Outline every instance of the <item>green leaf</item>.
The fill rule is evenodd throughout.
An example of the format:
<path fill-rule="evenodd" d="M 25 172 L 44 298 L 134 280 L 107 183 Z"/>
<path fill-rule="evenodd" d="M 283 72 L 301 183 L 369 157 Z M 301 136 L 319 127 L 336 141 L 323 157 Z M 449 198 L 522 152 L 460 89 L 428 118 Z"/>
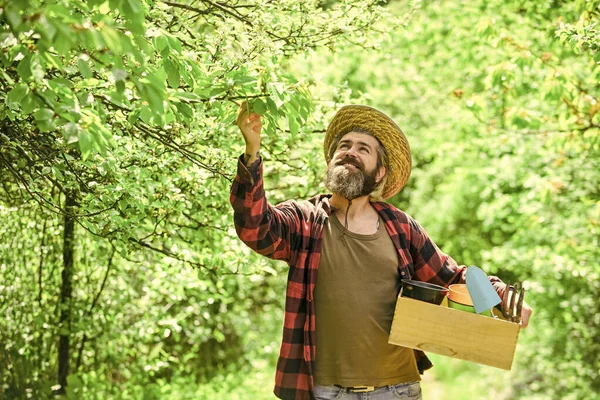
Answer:
<path fill-rule="evenodd" d="M 209 95 L 211 97 L 216 97 L 222 94 L 226 93 L 227 89 L 226 87 L 216 87 L 212 89 Z"/>
<path fill-rule="evenodd" d="M 136 20 L 140 18 L 141 16 L 143 19 L 142 11 L 143 11 L 143 7 L 140 1 L 141 0 L 124 0 L 122 4 L 124 10 L 126 10 L 127 16 L 129 19 Z"/>
<path fill-rule="evenodd" d="M 169 42 L 169 47 L 179 53 L 181 53 L 182 49 L 181 43 L 177 37 L 170 35 L 167 37 Z"/>
<path fill-rule="evenodd" d="M 186 104 L 184 103 L 176 103 L 176 107 L 179 112 L 187 119 L 191 119 L 194 115 L 194 113 L 193 109 Z"/>
<path fill-rule="evenodd" d="M 169 86 L 175 89 L 179 88 L 181 77 L 180 78 L 179 68 L 170 60 L 165 58 L 164 63 L 164 67 L 167 74 L 167 79 Z"/>
<path fill-rule="evenodd" d="M 41 62 L 41 58 L 36 54 L 32 56 L 30 66 L 33 78 L 36 80 L 40 80 L 44 78 L 45 74 L 45 71 L 43 66 Z"/>
<path fill-rule="evenodd" d="M 71 49 L 72 45 L 71 37 L 59 31 L 56 36 L 56 38 L 53 44 L 54 49 L 60 54 L 64 56 L 68 55 Z"/>
<path fill-rule="evenodd" d="M 29 95 L 29 86 L 25 84 L 19 84 L 11 90 L 8 94 L 6 99 L 7 103 L 19 103 L 28 93 Z"/>
<path fill-rule="evenodd" d="M 243 84 L 257 81 L 257 78 L 253 76 L 243 75 L 239 74 L 234 75 L 233 79 L 236 84 Z"/>
<path fill-rule="evenodd" d="M 252 107 L 253 111 L 261 115 L 264 115 L 267 110 L 267 106 L 264 101 L 258 98 L 252 102 Z"/>
<path fill-rule="evenodd" d="M 126 28 L 137 36 L 142 37 L 144 36 L 145 28 L 143 16 L 143 14 L 140 14 L 140 17 L 136 20 L 131 20 L 126 23 Z"/>
<path fill-rule="evenodd" d="M 28 55 L 20 61 L 17 67 L 17 71 L 20 77 L 23 81 L 26 81 L 30 79 L 32 75 L 31 68 L 31 55 Z"/>
<path fill-rule="evenodd" d="M 119 80 L 114 84 L 116 84 L 116 88 L 119 93 L 123 93 L 125 90 L 126 86 L 124 81 L 123 80 Z"/>
<path fill-rule="evenodd" d="M 50 120 L 54 115 L 54 111 L 50 109 L 46 108 L 44 108 L 37 110 L 34 114 L 34 118 L 38 121 L 43 121 Z"/>
<path fill-rule="evenodd" d="M 5 70 L 0 68 L 0 73 L 2 76 L 6 81 L 9 85 L 14 85 L 15 81 L 5 72 Z"/>
<path fill-rule="evenodd" d="M 299 116 L 304 123 L 306 123 L 307 122 L 311 107 L 310 101 L 305 97 L 298 97 L 297 102 L 298 108 L 297 108 Z"/>
<path fill-rule="evenodd" d="M 140 117 L 140 109 L 137 109 L 132 112 L 131 112 L 127 118 L 128 122 L 132 125 L 134 125 L 136 124 Z"/>
<path fill-rule="evenodd" d="M 143 106 L 141 109 L 139 117 L 141 118 L 141 120 L 147 124 L 152 124 L 152 120 L 153 114 L 152 110 L 147 106 Z"/>
<path fill-rule="evenodd" d="M 53 171 L 56 177 L 60 180 L 64 180 L 64 177 L 61 170 L 56 166 L 52 166 Z"/>
<path fill-rule="evenodd" d="M 156 49 L 160 52 L 161 52 L 166 49 L 169 48 L 169 42 L 167 38 L 163 35 L 160 35 L 154 38 L 154 45 Z"/>
<path fill-rule="evenodd" d="M 38 101 L 36 97 L 35 97 L 33 93 L 29 93 L 22 99 L 21 104 L 20 104 L 24 114 L 27 115 L 33 112 L 38 106 Z"/>
<path fill-rule="evenodd" d="M 67 79 L 58 77 L 50 80 L 48 80 L 48 83 L 52 89 L 57 90 L 61 88 L 65 88 L 69 91 L 74 87 L 73 82 Z"/>
<path fill-rule="evenodd" d="M 296 119 L 295 115 L 288 115 L 288 123 L 290 131 L 292 138 L 294 138 L 297 134 L 299 130 L 299 125 Z"/>
<path fill-rule="evenodd" d="M 191 92 L 187 92 L 179 91 L 172 94 L 172 98 L 173 97 L 180 99 L 189 103 L 202 101 L 202 98 L 195 93 Z"/>
<path fill-rule="evenodd" d="M 92 142 L 92 146 L 93 144 L 103 156 L 106 156 L 106 151 L 108 143 L 106 130 L 103 126 L 96 123 L 94 123 L 89 126 L 89 131 Z"/>
<path fill-rule="evenodd" d="M 160 68 L 156 70 L 155 70 L 152 74 L 148 75 L 147 78 L 153 88 L 162 93 L 166 90 L 166 74 L 164 70 L 164 68 Z"/>
<path fill-rule="evenodd" d="M 22 18 L 19 12 L 11 7 L 7 7 L 4 9 L 4 13 L 9 24 L 12 28 L 13 30 L 18 31 L 22 23 Z"/>
<path fill-rule="evenodd" d="M 123 51 L 123 44 L 128 45 L 127 41 L 122 41 L 121 36 L 117 30 L 109 26 L 104 26 L 100 32 L 105 43 L 106 43 L 106 47 L 114 53 L 119 53 Z"/>
<path fill-rule="evenodd" d="M 45 52 L 47 53 L 44 53 L 44 59 L 46 63 L 45 67 L 50 70 L 55 69 L 59 71 L 63 71 L 65 69 L 63 64 L 62 62 L 63 58 L 57 56 L 49 52 Z"/>
<path fill-rule="evenodd" d="M 167 111 L 166 109 L 165 117 L 163 122 L 166 124 L 170 124 L 178 120 L 174 113 L 169 109 Z"/>
<path fill-rule="evenodd" d="M 145 99 L 148 101 L 153 112 L 157 114 L 157 117 L 164 113 L 164 92 L 158 90 L 155 86 L 151 85 L 146 85 L 145 89 L 146 95 Z"/>
<path fill-rule="evenodd" d="M 278 115 L 278 110 L 277 106 L 273 100 L 272 101 L 271 97 L 267 97 L 266 101 L 270 114 L 274 116 L 274 117 Z"/>
<path fill-rule="evenodd" d="M 83 160 L 86 160 L 91 153 L 92 151 L 93 144 L 92 139 L 89 133 L 85 130 L 81 130 L 79 134 L 79 137 L 78 141 Z"/>
<path fill-rule="evenodd" d="M 87 79 L 91 78 L 93 77 L 93 73 L 87 61 L 86 61 L 81 58 L 79 58 L 77 63 L 80 73 Z"/>

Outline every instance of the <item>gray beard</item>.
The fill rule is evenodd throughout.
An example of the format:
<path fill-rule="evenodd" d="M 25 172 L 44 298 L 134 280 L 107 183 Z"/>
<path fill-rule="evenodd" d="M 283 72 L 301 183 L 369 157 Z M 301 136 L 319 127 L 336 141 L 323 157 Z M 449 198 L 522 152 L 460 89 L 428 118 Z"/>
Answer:
<path fill-rule="evenodd" d="M 325 185 L 328 190 L 349 200 L 370 194 L 373 190 L 375 185 L 375 178 L 374 173 L 369 174 L 359 170 L 352 172 L 341 165 L 329 167 L 327 170 Z"/>

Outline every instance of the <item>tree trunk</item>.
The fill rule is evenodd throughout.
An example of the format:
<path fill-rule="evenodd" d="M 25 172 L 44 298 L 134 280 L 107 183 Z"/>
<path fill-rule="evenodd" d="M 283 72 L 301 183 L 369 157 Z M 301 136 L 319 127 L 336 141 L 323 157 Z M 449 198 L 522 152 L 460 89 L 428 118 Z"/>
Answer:
<path fill-rule="evenodd" d="M 67 377 L 69 373 L 70 349 L 71 308 L 72 294 L 72 280 L 74 265 L 74 234 L 75 222 L 72 216 L 74 209 L 75 203 L 72 197 L 66 194 L 66 214 L 64 218 L 63 247 L 63 268 L 61 276 L 62 280 L 60 300 L 60 324 L 58 354 L 58 382 L 61 387 L 58 392 L 64 395 L 67 384 Z"/>

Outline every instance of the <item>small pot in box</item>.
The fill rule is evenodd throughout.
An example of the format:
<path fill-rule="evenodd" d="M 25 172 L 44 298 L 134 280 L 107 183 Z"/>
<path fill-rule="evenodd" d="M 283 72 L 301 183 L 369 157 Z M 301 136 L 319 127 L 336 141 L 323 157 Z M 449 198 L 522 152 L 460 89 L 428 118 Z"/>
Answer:
<path fill-rule="evenodd" d="M 473 306 L 473 302 L 471 298 L 466 284 L 454 284 L 449 286 L 448 299 L 460 304 L 469 306 Z"/>
<path fill-rule="evenodd" d="M 477 313 L 473 305 L 473 302 L 468 291 L 466 284 L 454 284 L 449 286 L 448 301 L 448 307 L 454 309 L 465 311 L 472 313 Z M 480 314 L 487 316 L 491 316 L 491 313 L 488 309 Z"/>
<path fill-rule="evenodd" d="M 412 280 L 403 280 L 402 283 L 401 296 L 423 301 L 430 303 L 439 305 L 448 291 L 448 289 L 441 286 L 425 282 Z"/>

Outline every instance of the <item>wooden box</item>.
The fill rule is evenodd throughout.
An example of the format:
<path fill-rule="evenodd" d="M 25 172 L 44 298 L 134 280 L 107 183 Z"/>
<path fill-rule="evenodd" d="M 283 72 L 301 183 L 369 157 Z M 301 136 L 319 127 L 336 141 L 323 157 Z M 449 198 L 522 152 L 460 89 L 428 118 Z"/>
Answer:
<path fill-rule="evenodd" d="M 389 338 L 389 343 L 405 347 L 412 348 L 508 370 L 511 368 L 520 329 L 519 324 L 500 319 L 475 314 L 460 310 L 452 309 L 443 305 L 436 305 L 404 297 L 398 297 L 393 321 Z"/>

